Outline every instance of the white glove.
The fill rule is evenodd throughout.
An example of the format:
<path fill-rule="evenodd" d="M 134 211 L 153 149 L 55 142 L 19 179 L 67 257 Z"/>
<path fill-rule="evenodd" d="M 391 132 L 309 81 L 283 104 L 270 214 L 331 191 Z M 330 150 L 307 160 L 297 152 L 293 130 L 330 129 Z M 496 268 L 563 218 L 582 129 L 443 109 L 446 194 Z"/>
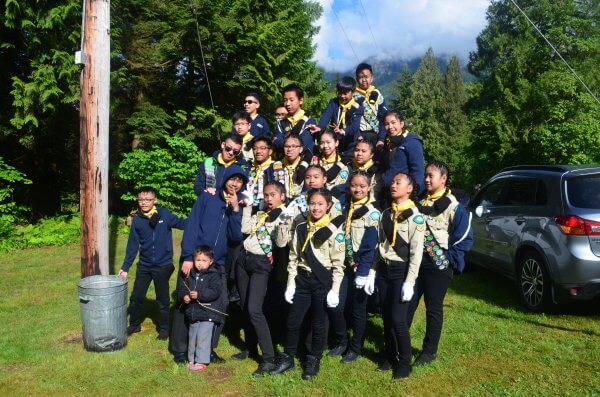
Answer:
<path fill-rule="evenodd" d="M 285 295 L 285 299 L 289 304 L 293 304 L 293 299 L 295 292 L 295 286 L 289 286 L 286 288 Z"/>
<path fill-rule="evenodd" d="M 254 202 L 254 200 L 253 193 L 250 191 L 243 191 L 241 194 L 241 195 L 246 206 L 252 206 Z"/>
<path fill-rule="evenodd" d="M 368 276 L 356 276 L 354 280 L 355 285 L 357 289 L 361 289 L 364 288 L 368 278 Z"/>
<path fill-rule="evenodd" d="M 414 282 L 404 282 L 402 286 L 402 301 L 405 302 L 411 301 L 412 298 L 414 294 Z"/>
<path fill-rule="evenodd" d="M 339 302 L 339 294 L 334 292 L 333 290 L 330 290 L 327 295 L 326 302 L 327 300 L 327 306 L 331 308 L 334 308 L 338 306 Z"/>
<path fill-rule="evenodd" d="M 375 274 L 369 274 L 366 281 L 364 285 L 364 290 L 367 295 L 371 295 L 374 293 L 375 287 Z"/>

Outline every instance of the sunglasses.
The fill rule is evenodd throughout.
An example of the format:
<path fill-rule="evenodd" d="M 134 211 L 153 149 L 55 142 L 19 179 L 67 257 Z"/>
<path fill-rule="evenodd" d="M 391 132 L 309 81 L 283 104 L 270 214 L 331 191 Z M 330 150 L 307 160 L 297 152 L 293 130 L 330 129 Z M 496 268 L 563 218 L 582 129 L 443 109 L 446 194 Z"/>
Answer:
<path fill-rule="evenodd" d="M 224 150 L 227 152 L 231 152 L 235 155 L 238 155 L 240 153 L 240 149 L 235 149 L 227 145 L 225 145 Z"/>
<path fill-rule="evenodd" d="M 244 100 L 244 102 L 242 103 L 247 104 L 258 103 L 258 102 L 251 100 Z"/>

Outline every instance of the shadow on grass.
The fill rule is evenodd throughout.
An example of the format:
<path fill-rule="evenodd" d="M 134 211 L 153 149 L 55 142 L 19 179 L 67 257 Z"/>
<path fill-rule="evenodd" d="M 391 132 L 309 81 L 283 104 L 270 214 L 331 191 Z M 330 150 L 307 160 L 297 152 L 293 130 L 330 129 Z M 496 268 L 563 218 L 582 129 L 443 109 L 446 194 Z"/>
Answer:
<path fill-rule="evenodd" d="M 508 319 L 524 322 L 548 328 L 571 332 L 577 332 L 593 336 L 600 336 L 600 332 L 593 331 L 595 330 L 571 328 L 540 321 L 544 318 L 525 309 L 519 298 L 518 288 L 515 282 L 501 276 L 489 270 L 472 266 L 469 272 L 459 276 L 455 276 L 450 286 L 450 291 L 456 294 L 465 296 L 484 301 L 489 304 L 507 311 L 493 311 L 481 310 L 476 306 L 470 307 L 469 311 L 485 315 L 492 315 L 499 318 Z M 591 301 L 584 301 L 554 306 L 547 314 L 551 315 L 582 316 L 600 316 L 600 298 Z"/>

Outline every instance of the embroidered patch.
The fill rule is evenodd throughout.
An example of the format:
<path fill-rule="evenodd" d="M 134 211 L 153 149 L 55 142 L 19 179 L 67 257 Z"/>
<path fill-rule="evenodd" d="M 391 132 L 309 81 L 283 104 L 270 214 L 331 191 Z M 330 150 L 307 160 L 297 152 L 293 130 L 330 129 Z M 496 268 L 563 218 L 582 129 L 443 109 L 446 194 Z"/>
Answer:
<path fill-rule="evenodd" d="M 453 212 L 455 212 L 459 209 L 460 205 L 461 204 L 458 204 L 454 207 Z"/>
<path fill-rule="evenodd" d="M 338 233 L 335 238 L 339 243 L 345 243 L 345 238 L 343 233 Z"/>
<path fill-rule="evenodd" d="M 273 164 L 273 170 L 278 170 L 282 169 L 282 163 L 280 162 L 276 162 L 274 163 Z"/>
<path fill-rule="evenodd" d="M 345 250 L 345 244 L 339 244 L 338 243 L 337 248 L 339 252 L 344 252 Z"/>
<path fill-rule="evenodd" d="M 418 224 L 416 228 L 417 230 L 421 232 L 425 231 L 425 225 L 423 224 Z"/>
<path fill-rule="evenodd" d="M 380 213 L 377 211 L 373 211 L 372 213 L 371 211 L 370 217 L 373 221 L 378 222 L 380 221 L 381 217 Z"/>
<path fill-rule="evenodd" d="M 424 220 L 423 216 L 419 214 L 420 215 L 416 215 L 413 219 L 414 222 L 420 225 L 423 224 L 424 224 Z"/>
<path fill-rule="evenodd" d="M 336 210 L 340 211 L 341 213 L 342 209 L 342 206 L 340 202 L 338 202 L 340 201 L 336 202 L 334 206 Z"/>
<path fill-rule="evenodd" d="M 340 178 L 345 180 L 346 178 L 347 180 L 348 175 L 348 171 L 344 170 L 342 170 L 339 174 Z"/>

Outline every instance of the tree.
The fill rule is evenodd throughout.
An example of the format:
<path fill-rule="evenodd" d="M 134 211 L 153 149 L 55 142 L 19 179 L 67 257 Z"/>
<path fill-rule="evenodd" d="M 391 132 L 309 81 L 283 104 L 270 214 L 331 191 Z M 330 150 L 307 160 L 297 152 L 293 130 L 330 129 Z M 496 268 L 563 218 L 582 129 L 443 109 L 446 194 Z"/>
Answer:
<path fill-rule="evenodd" d="M 522 163 L 562 164 L 569 163 L 597 163 L 600 159 L 598 148 L 600 144 L 600 106 L 587 92 L 547 44 L 513 5 L 509 0 L 493 1 L 487 11 L 488 25 L 477 38 L 477 51 L 470 54 L 469 70 L 479 79 L 474 96 L 469 102 L 471 124 L 473 128 L 473 142 L 470 149 L 479 165 L 473 172 L 481 182 L 504 166 Z M 600 27 L 598 23 L 598 2 L 590 0 L 544 0 L 540 1 L 524 0 L 519 5 L 597 95 L 600 87 L 600 78 L 597 71 L 600 67 Z"/>

